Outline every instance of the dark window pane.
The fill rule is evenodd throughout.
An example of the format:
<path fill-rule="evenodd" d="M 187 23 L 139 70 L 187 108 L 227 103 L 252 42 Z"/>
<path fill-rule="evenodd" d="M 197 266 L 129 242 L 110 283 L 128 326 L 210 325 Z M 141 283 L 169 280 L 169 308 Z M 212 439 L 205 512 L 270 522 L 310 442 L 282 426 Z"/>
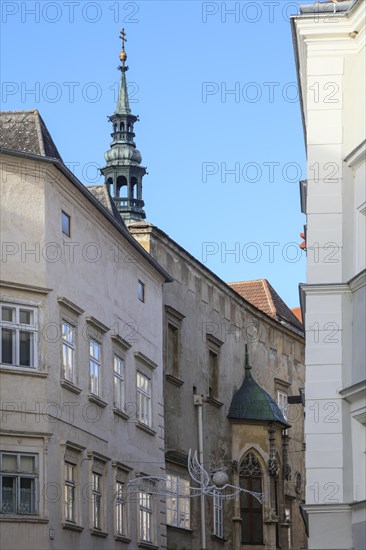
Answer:
<path fill-rule="evenodd" d="M 19 312 L 19 320 L 20 324 L 25 324 L 30 325 L 28 324 L 33 324 L 33 311 L 27 310 L 22 310 L 22 308 Z"/>
<path fill-rule="evenodd" d="M 28 514 L 34 513 L 35 509 L 34 502 L 35 502 L 34 487 L 34 479 L 26 478 L 20 478 L 20 496 L 19 509 L 19 513 Z"/>
<path fill-rule="evenodd" d="M 2 477 L 2 485 L 1 489 L 2 497 L 2 504 L 1 513 L 10 513 L 15 512 L 16 504 L 16 478 L 12 477 Z"/>
<path fill-rule="evenodd" d="M 7 364 L 11 364 L 9 365 L 15 364 L 15 331 L 11 329 L 7 329 L 3 328 L 2 331 L 2 355 L 1 362 Z"/>
<path fill-rule="evenodd" d="M 24 331 L 20 331 L 19 336 L 19 364 L 23 366 L 33 366 L 33 333 L 28 332 Z"/>
<path fill-rule="evenodd" d="M 64 212 L 62 212 L 62 232 L 66 235 L 70 237 L 70 216 L 68 215 Z"/>
<path fill-rule="evenodd" d="M 15 322 L 15 310 L 14 308 L 6 307 L 2 307 L 2 321 L 11 322 Z"/>

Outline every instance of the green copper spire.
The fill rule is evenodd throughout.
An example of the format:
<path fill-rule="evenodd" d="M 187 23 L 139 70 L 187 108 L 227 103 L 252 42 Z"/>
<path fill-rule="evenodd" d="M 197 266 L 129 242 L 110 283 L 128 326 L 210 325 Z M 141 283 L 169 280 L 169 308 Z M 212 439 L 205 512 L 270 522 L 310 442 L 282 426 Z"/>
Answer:
<path fill-rule="evenodd" d="M 121 66 L 117 67 L 121 72 L 121 76 L 117 103 L 115 113 L 118 114 L 130 114 L 131 110 L 129 105 L 129 101 L 127 87 L 126 73 L 129 67 L 125 65 L 127 59 L 127 55 L 125 51 L 125 42 L 127 42 L 126 35 L 123 27 L 120 34 L 120 38 L 122 41 L 122 49 L 120 53 Z"/>
<path fill-rule="evenodd" d="M 122 49 L 119 56 L 121 64 L 118 68 L 121 72 L 121 77 L 117 103 L 114 114 L 108 117 L 113 127 L 111 148 L 105 154 L 106 166 L 100 170 L 105 178 L 105 182 L 118 210 L 126 224 L 131 223 L 145 219 L 144 204 L 142 197 L 142 179 L 146 172 L 146 168 L 141 166 L 142 158 L 140 153 L 137 149 L 134 140 L 134 123 L 140 119 L 131 113 L 129 102 L 126 75 L 128 69 L 126 65 L 127 55 L 125 49 L 126 36 L 123 28 L 120 34 L 122 42 Z"/>
<path fill-rule="evenodd" d="M 115 114 L 130 114 L 131 110 L 129 105 L 129 101 L 127 87 L 127 82 L 126 78 L 125 71 L 121 71 L 121 76 L 117 103 L 116 107 Z"/>
<path fill-rule="evenodd" d="M 276 423 L 280 425 L 285 429 L 290 427 L 274 399 L 253 379 L 251 372 L 251 367 L 249 364 L 248 347 L 246 344 L 245 349 L 245 376 L 242 384 L 238 391 L 234 394 L 227 417 L 234 422 L 255 422 Z"/>

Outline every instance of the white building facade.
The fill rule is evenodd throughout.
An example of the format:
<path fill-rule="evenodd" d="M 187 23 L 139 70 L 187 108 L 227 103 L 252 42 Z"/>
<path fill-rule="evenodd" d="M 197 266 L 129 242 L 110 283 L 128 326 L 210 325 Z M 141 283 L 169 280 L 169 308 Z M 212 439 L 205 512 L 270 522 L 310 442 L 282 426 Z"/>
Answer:
<path fill-rule="evenodd" d="M 361 0 L 340 0 L 336 2 L 322 2 L 300 8 L 300 14 L 292 19 L 295 52 L 301 96 L 308 164 L 308 180 L 301 183 L 302 210 L 307 216 L 306 244 L 307 250 L 307 279 L 301 290 L 306 330 L 306 424 L 306 469 L 307 485 L 305 509 L 308 515 L 310 549 L 360 550 L 366 548 L 365 531 L 366 468 L 365 455 L 366 432 L 365 365 L 365 225 L 366 213 L 365 190 L 365 2 Z"/>

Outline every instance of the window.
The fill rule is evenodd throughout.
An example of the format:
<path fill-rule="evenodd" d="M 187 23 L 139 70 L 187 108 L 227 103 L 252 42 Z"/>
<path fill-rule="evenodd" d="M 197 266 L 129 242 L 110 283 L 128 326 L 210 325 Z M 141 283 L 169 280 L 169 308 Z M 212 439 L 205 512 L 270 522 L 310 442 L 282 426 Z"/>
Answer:
<path fill-rule="evenodd" d="M 89 363 L 90 369 L 90 389 L 91 393 L 97 396 L 100 396 L 100 380 L 101 358 L 101 347 L 99 343 L 92 339 L 90 339 L 90 359 Z"/>
<path fill-rule="evenodd" d="M 166 500 L 167 518 L 167 524 L 170 525 L 185 529 L 190 529 L 190 501 L 189 494 L 190 496 L 189 481 L 175 475 L 167 474 L 167 489 L 168 495 Z"/>
<path fill-rule="evenodd" d="M 73 383 L 75 382 L 75 327 L 71 325 L 66 321 L 62 321 L 62 356 L 63 374 L 63 378 Z"/>
<path fill-rule="evenodd" d="M 1 363 L 9 365 L 35 368 L 37 363 L 36 356 L 37 329 L 36 318 L 36 309 L 10 304 L 1 304 Z"/>
<path fill-rule="evenodd" d="M 63 211 L 62 210 L 61 219 L 62 233 L 69 237 L 71 236 L 71 220 L 70 216 Z"/>
<path fill-rule="evenodd" d="M 286 421 L 288 418 L 288 398 L 287 394 L 281 391 L 277 391 L 277 403 Z"/>
<path fill-rule="evenodd" d="M 288 506 L 289 505 L 288 509 L 286 506 L 285 511 L 285 521 L 288 525 L 287 532 L 288 544 L 288 548 L 291 549 L 292 547 L 292 531 L 291 524 L 292 526 L 291 515 L 291 507 L 290 509 L 291 503 L 287 502 Z"/>
<path fill-rule="evenodd" d="M 116 495 L 115 504 L 116 508 L 115 511 L 116 517 L 115 515 L 116 527 L 116 534 L 122 536 L 126 536 L 127 532 L 126 520 L 126 516 L 125 512 L 126 506 L 123 493 L 124 485 L 122 482 L 116 481 Z"/>
<path fill-rule="evenodd" d="M 36 455 L 3 452 L 1 455 L 1 500 L 0 507 L 1 513 L 8 514 L 18 514 L 23 515 L 36 514 L 36 504 L 35 491 L 37 474 L 36 465 Z"/>
<path fill-rule="evenodd" d="M 214 530 L 214 535 L 218 537 L 223 538 L 223 501 L 222 494 L 218 491 L 214 489 L 213 500 L 213 510 L 214 516 L 213 520 Z"/>
<path fill-rule="evenodd" d="M 137 288 L 138 299 L 143 302 L 145 301 L 145 284 L 141 281 L 139 279 L 138 283 Z"/>
<path fill-rule="evenodd" d="M 240 505 L 242 524 L 242 529 L 241 540 L 242 544 L 263 544 L 263 533 L 262 504 L 255 497 L 248 493 L 241 492 L 240 497 Z M 259 462 L 253 453 L 248 453 L 244 458 L 241 464 L 239 475 L 240 487 L 249 491 L 262 493 L 262 474 Z"/>
<path fill-rule="evenodd" d="M 167 366 L 168 372 L 173 374 L 177 377 L 179 374 L 179 333 L 178 328 L 170 323 L 168 323 L 167 328 Z"/>
<path fill-rule="evenodd" d="M 92 474 L 92 525 L 94 529 L 101 530 L 102 526 L 102 475 L 94 472 Z"/>
<path fill-rule="evenodd" d="M 75 511 L 76 495 L 76 487 L 75 476 L 76 468 L 75 464 L 70 463 L 66 461 L 64 467 L 65 473 L 64 490 L 65 510 L 65 521 L 75 522 L 76 510 Z"/>
<path fill-rule="evenodd" d="M 209 397 L 214 398 L 218 398 L 219 388 L 218 354 L 210 349 L 208 351 L 209 357 L 208 355 L 209 369 Z"/>
<path fill-rule="evenodd" d="M 139 421 L 151 427 L 152 423 L 151 414 L 151 380 L 141 373 L 137 371 L 137 417 Z"/>
<path fill-rule="evenodd" d="M 125 397 L 124 376 L 125 378 L 124 369 L 124 361 L 119 356 L 115 355 L 114 358 L 114 406 L 120 410 L 124 410 L 125 404 Z"/>
<path fill-rule="evenodd" d="M 153 543 L 153 526 L 152 521 L 153 517 L 152 500 L 152 495 L 145 492 L 139 492 L 139 520 L 140 536 L 140 540 Z"/>

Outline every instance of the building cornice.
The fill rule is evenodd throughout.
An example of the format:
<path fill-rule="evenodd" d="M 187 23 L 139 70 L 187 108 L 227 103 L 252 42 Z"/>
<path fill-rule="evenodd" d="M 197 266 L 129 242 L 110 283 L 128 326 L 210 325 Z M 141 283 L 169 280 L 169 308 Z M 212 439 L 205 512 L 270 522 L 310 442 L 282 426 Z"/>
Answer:
<path fill-rule="evenodd" d="M 31 285 L 15 282 L 0 280 L 0 287 L 11 289 L 21 290 L 29 292 L 44 294 L 49 294 L 54 289 L 43 287 L 42 287 Z"/>
<path fill-rule="evenodd" d="M 349 402 L 352 403 L 360 399 L 364 399 L 366 390 L 366 380 L 364 380 L 346 387 L 339 391 L 340 395 Z"/>
<path fill-rule="evenodd" d="M 355 292 L 360 289 L 366 286 L 366 269 L 365 269 L 359 273 L 348 282 L 349 287 L 352 292 Z"/>
<path fill-rule="evenodd" d="M 313 284 L 309 284 L 301 283 L 300 286 L 300 291 L 304 292 L 306 296 L 307 295 L 313 295 L 336 294 L 340 294 L 352 292 L 347 283 L 329 283 Z"/>
<path fill-rule="evenodd" d="M 152 369 L 156 369 L 158 366 L 158 364 L 153 361 L 141 352 L 135 352 L 134 355 L 134 357 L 146 366 Z"/>
<path fill-rule="evenodd" d="M 118 334 L 113 334 L 112 333 L 111 338 L 114 342 L 118 344 L 126 351 L 130 349 L 131 348 L 131 344 L 128 342 Z"/>
<path fill-rule="evenodd" d="M 360 144 L 352 151 L 345 157 L 344 162 L 351 168 L 357 167 L 361 162 L 365 162 L 366 152 L 366 139 Z"/>
<path fill-rule="evenodd" d="M 303 504 L 302 507 L 306 512 L 311 512 L 312 514 L 319 513 L 327 513 L 325 514 L 334 513 L 351 513 L 351 507 L 353 503 L 341 503 L 337 504 L 336 503 L 332 504 L 313 504 L 315 505 L 307 504 Z"/>
<path fill-rule="evenodd" d="M 73 313 L 77 315 L 82 315 L 84 312 L 84 310 L 66 298 L 64 297 L 60 297 L 60 295 L 57 299 L 58 303 L 68 309 Z"/>

